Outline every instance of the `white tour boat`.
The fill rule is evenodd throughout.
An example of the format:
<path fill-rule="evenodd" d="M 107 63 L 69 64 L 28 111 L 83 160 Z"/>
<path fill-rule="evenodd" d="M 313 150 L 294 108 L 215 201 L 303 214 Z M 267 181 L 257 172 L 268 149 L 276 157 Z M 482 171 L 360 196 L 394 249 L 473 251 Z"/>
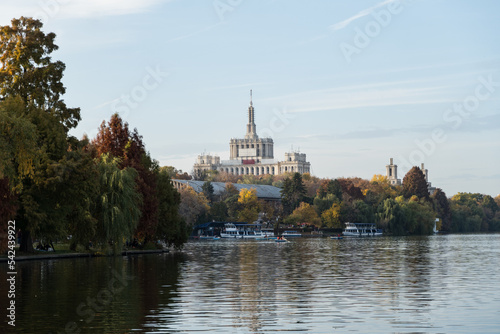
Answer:
<path fill-rule="evenodd" d="M 247 224 L 243 223 L 239 224 L 235 223 L 225 223 L 224 227 L 220 234 L 221 239 L 222 238 L 249 239 L 265 238 L 275 236 L 265 232 L 261 232 L 261 224 Z"/>
<path fill-rule="evenodd" d="M 282 234 L 283 237 L 288 237 L 286 238 L 295 237 L 301 237 L 302 235 L 301 233 L 296 231 L 290 230 L 285 230 Z"/>
<path fill-rule="evenodd" d="M 350 237 L 354 237 L 375 236 L 379 236 L 383 234 L 381 230 L 376 228 L 376 224 L 374 223 L 354 223 L 346 222 L 346 227 L 343 232 L 343 236 Z"/>

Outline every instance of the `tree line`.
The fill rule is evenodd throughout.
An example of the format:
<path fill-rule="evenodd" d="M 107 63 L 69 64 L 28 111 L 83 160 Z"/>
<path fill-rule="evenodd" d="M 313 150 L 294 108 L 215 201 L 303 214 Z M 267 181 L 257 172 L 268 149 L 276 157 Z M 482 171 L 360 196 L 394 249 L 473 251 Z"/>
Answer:
<path fill-rule="evenodd" d="M 78 139 L 68 133 L 81 121 L 80 108 L 68 108 L 62 98 L 66 90 L 61 81 L 65 67 L 64 63 L 52 60 L 51 53 L 57 49 L 54 33 L 44 34 L 40 20 L 22 17 L 11 21 L 12 25 L 0 27 L 0 208 L 1 226 L 5 231 L 8 220 L 16 220 L 16 227 L 20 229 L 22 251 L 32 252 L 34 238 L 44 242 L 70 237 L 71 248 L 94 246 L 109 252 L 120 252 L 124 242 L 135 242 L 143 245 L 160 240 L 179 248 L 187 239 L 188 231 L 185 222 L 179 214 L 180 195 L 173 187 L 167 170 L 160 168 L 158 162 L 149 155 L 137 129 L 131 130 L 118 114 L 114 114 L 108 123 L 103 122 L 96 137 Z M 5 251 L 5 240 L 2 246 Z"/>
<path fill-rule="evenodd" d="M 500 196 L 493 198 L 488 195 L 465 193 L 458 193 L 450 198 L 438 187 L 431 196 L 422 170 L 415 166 L 404 176 L 403 185 L 391 185 L 385 176 L 375 174 L 371 180 L 352 178 L 322 179 L 307 174 L 263 175 L 231 175 L 224 172 L 212 171 L 204 172 L 200 178 L 205 181 L 204 188 L 210 189 L 210 182 L 226 182 L 226 190 L 219 198 L 215 198 L 207 191 L 197 194 L 193 190 L 191 195 L 200 199 L 201 206 L 191 205 L 185 209 L 193 214 L 189 220 L 192 224 L 215 220 L 253 221 L 257 219 L 259 209 L 265 221 L 297 226 L 306 225 L 339 231 L 345 227 L 345 222 L 362 223 L 375 223 L 388 234 L 397 235 L 425 235 L 433 233 L 434 225 L 442 232 L 454 233 L 477 232 L 500 232 Z M 262 184 L 273 185 L 281 188 L 281 203 L 270 204 L 256 199 L 247 209 L 246 203 L 239 198 L 244 194 L 230 191 L 231 182 L 249 184 L 248 189 L 252 189 L 250 184 Z M 244 216 L 238 214 L 242 209 L 254 214 Z M 181 198 L 188 196 L 181 192 Z"/>

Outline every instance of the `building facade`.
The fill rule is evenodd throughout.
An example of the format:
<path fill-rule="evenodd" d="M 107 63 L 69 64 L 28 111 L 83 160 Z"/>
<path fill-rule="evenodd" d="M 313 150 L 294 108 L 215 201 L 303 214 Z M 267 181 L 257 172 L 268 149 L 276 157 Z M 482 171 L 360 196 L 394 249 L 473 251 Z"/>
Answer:
<path fill-rule="evenodd" d="M 272 138 L 261 138 L 256 134 L 255 113 L 252 100 L 252 94 L 250 91 L 250 104 L 248 110 L 248 122 L 246 130 L 246 134 L 244 138 L 234 138 L 230 140 L 230 149 L 229 160 L 221 160 L 219 156 L 207 155 L 206 154 L 198 156 L 197 160 L 193 167 L 193 174 L 196 176 L 201 175 L 203 171 L 216 170 L 220 172 L 225 172 L 234 175 L 263 175 L 267 174 L 276 175 L 287 173 L 310 173 L 310 164 L 306 158 L 306 154 L 297 152 L 286 152 L 284 161 L 276 161 L 274 158 L 274 143 Z"/>

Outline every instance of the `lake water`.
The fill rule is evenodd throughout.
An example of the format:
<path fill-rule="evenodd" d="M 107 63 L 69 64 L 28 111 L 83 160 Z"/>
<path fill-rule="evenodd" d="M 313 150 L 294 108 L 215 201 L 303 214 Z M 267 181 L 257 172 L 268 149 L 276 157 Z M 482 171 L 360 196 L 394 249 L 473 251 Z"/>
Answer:
<path fill-rule="evenodd" d="M 70 259 L 18 262 L 16 288 L 16 331 L 7 326 L 4 315 L 0 327 L 0 333 L 256 333 L 288 332 L 295 333 L 500 333 L 500 235 L 458 235 L 419 237 L 390 237 L 358 238 L 338 240 L 299 238 L 287 243 L 276 243 L 272 241 L 234 241 L 226 240 L 189 242 L 182 253 L 111 258 Z M 3 311 L 8 307 L 6 276 L 7 265 L 0 263 L 0 306 Z"/>

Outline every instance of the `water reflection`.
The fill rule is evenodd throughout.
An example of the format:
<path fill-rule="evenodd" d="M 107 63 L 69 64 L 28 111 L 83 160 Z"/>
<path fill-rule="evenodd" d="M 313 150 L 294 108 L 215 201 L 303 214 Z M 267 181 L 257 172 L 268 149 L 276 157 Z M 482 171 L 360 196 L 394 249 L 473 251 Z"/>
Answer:
<path fill-rule="evenodd" d="M 495 332 L 500 327 L 500 295 L 496 288 L 500 265 L 500 235 L 478 235 L 474 236 L 441 236 L 410 238 L 299 239 L 286 244 L 254 241 L 226 241 L 189 242 L 182 254 L 151 255 L 117 258 L 105 258 L 18 262 L 17 332 L 32 333 L 115 333 L 142 332 L 156 333 L 193 332 L 243 333 L 294 332 L 329 333 L 336 331 L 365 332 L 439 333 L 446 332 Z M 6 267 L 2 263 L 1 284 L 5 284 Z M 2 297 L 0 305 L 4 310 L 7 306 Z M 0 328 L 2 334 L 7 328 L 3 323 Z"/>

